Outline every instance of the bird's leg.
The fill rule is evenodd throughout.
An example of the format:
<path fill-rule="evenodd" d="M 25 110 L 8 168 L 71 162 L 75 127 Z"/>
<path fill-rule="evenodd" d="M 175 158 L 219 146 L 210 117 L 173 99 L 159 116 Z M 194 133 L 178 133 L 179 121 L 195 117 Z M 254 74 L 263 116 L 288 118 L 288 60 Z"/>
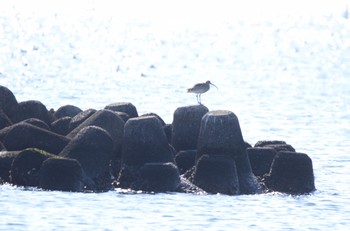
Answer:
<path fill-rule="evenodd" d="M 198 103 L 199 103 L 199 97 L 198 99 L 199 94 L 196 94 L 196 98 Z"/>
<path fill-rule="evenodd" d="M 199 94 L 199 103 L 201 106 L 201 94 Z"/>

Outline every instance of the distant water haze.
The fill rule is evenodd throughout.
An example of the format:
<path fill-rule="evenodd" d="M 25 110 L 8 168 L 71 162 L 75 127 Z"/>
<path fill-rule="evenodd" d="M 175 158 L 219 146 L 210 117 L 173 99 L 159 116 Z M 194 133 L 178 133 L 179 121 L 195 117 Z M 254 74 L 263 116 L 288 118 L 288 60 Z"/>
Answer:
<path fill-rule="evenodd" d="M 296 230 L 345 230 L 349 229 L 350 199 L 348 191 L 350 183 L 350 131 L 349 127 L 350 97 L 350 23 L 346 16 L 348 1 L 332 0 L 279 1 L 275 0 L 208 1 L 174 0 L 170 1 L 140 0 L 107 1 L 21 0 L 0 0 L 0 84 L 9 88 L 19 101 L 40 100 L 48 109 L 70 104 L 85 110 L 90 108 L 99 109 L 116 102 L 132 102 L 136 107 L 139 115 L 150 112 L 156 113 L 167 123 L 172 123 L 174 111 L 179 107 L 198 104 L 195 95 L 187 93 L 187 88 L 209 80 L 219 88 L 202 94 L 201 101 L 209 110 L 229 110 L 237 115 L 244 140 L 253 145 L 260 140 L 285 140 L 298 151 L 309 155 L 313 163 L 317 191 L 310 195 L 293 197 L 283 194 L 252 195 L 233 197 L 218 195 L 202 196 L 187 194 L 142 194 L 128 195 L 114 191 L 98 194 L 46 192 L 0 185 L 0 230 L 40 230 L 44 229 L 107 230 L 175 230 Z"/>
<path fill-rule="evenodd" d="M 339 13 L 346 10 L 346 5 L 350 2 L 346 0 L 324 0 L 320 1 L 314 0 L 300 0 L 290 1 L 268 0 L 262 1 L 256 0 L 234 1 L 225 0 L 207 1 L 202 1 L 196 0 L 190 1 L 182 0 L 174 1 L 150 0 L 146 1 L 138 0 L 131 0 L 127 1 L 121 0 L 114 1 L 104 0 L 91 0 L 85 1 L 79 0 L 75 1 L 63 0 L 54 0 L 50 1 L 38 0 L 27 1 L 23 0 L 17 0 L 11 1 L 1 0 L 2 9 L 2 13 L 9 13 L 13 12 L 14 7 L 22 13 L 28 14 L 39 12 L 43 14 L 60 13 L 69 13 L 73 18 L 83 14 L 94 14 L 99 17 L 113 16 L 126 19 L 135 18 L 141 18 L 158 19 L 164 22 L 168 20 L 186 24 L 193 22 L 209 22 L 215 20 L 240 18 L 251 19 L 258 19 L 262 17 L 298 15 L 314 15 Z"/>

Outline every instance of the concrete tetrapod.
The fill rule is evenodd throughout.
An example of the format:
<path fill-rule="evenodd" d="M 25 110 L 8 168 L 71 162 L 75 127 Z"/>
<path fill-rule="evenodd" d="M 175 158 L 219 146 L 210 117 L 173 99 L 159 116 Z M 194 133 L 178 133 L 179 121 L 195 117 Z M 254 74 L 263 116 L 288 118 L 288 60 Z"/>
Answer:
<path fill-rule="evenodd" d="M 198 136 L 201 124 L 202 117 L 208 112 L 208 108 L 202 105 L 193 105 L 195 106 L 178 107 L 174 113 L 173 123 L 172 124 L 172 128 L 171 143 L 177 152 L 184 150 L 189 150 L 197 148 Z"/>
<path fill-rule="evenodd" d="M 269 173 L 264 176 L 264 181 L 266 186 L 269 190 L 282 192 L 294 194 L 302 194 L 309 193 L 315 190 L 314 176 L 313 171 L 312 161 L 307 154 L 287 151 L 280 151 L 275 157 L 272 163 L 271 168 Z"/>
<path fill-rule="evenodd" d="M 159 188 L 168 189 L 170 187 L 162 187 L 165 185 L 173 185 L 174 173 L 179 174 L 176 166 L 175 172 L 167 165 L 162 165 L 166 163 L 175 163 L 172 149 L 168 142 L 161 122 L 155 116 L 143 116 L 145 117 L 132 118 L 127 121 L 125 125 L 124 132 L 122 154 L 122 167 L 117 181 L 118 187 L 125 188 L 130 188 L 136 190 L 143 189 L 141 190 L 159 191 Z M 160 186 L 155 182 L 151 183 L 155 178 L 154 173 L 167 172 L 167 174 L 161 174 L 165 177 Z"/>
<path fill-rule="evenodd" d="M 198 150 L 196 158 L 196 164 L 202 155 L 226 155 L 231 157 L 235 161 L 239 182 L 240 194 L 252 194 L 261 192 L 261 187 L 257 179 L 252 172 L 250 162 L 246 152 L 246 145 L 244 141 L 237 116 L 232 112 L 224 110 L 219 110 L 215 111 L 211 111 L 205 114 L 202 119 L 198 141 Z"/>

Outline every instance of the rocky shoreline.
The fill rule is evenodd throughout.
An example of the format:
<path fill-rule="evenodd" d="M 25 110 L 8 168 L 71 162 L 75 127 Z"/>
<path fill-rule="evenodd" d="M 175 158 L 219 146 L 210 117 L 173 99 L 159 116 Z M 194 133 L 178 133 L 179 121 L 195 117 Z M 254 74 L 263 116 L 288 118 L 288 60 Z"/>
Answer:
<path fill-rule="evenodd" d="M 74 105 L 65 105 L 55 110 L 48 110 L 44 104 L 35 100 L 17 102 L 16 97 L 6 86 L 0 86 L 0 182 L 18 186 L 35 187 L 46 190 L 54 190 L 78 192 L 101 192 L 118 188 L 149 192 L 218 193 L 232 195 L 264 193 L 274 191 L 292 194 L 312 193 L 315 189 L 312 161 L 307 154 L 296 152 L 292 146 L 283 141 L 258 141 L 253 147 L 244 141 L 237 116 L 233 112 L 225 110 L 210 111 L 203 105 L 197 105 L 180 107 L 175 110 L 172 124 L 166 124 L 157 114 L 151 113 L 139 116 L 136 107 L 131 103 L 113 103 L 100 110 L 90 109 L 84 111 Z"/>

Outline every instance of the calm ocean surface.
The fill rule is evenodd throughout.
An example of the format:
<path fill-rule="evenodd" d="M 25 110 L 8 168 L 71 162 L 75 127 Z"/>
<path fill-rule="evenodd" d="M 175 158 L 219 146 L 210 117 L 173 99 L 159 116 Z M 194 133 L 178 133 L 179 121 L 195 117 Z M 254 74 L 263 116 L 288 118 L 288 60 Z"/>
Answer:
<path fill-rule="evenodd" d="M 238 116 L 245 141 L 254 144 L 259 140 L 274 139 L 283 140 L 294 146 L 297 151 L 308 154 L 312 158 L 317 191 L 311 195 L 297 196 L 274 194 L 234 196 L 216 195 L 122 193 L 117 191 L 96 194 L 86 193 L 49 192 L 0 185 L 0 230 L 347 230 L 350 224 L 350 21 L 345 16 L 347 1 L 279 1 L 269 0 L 263 2 L 251 0 L 239 4 L 218 0 L 212 3 L 177 1 L 117 1 L 112 5 L 106 1 L 49 1 L 0 1 L 0 83 L 13 91 L 18 101 L 39 100 L 49 108 L 57 108 L 66 104 L 72 104 L 84 109 L 92 108 L 101 109 L 107 104 L 123 101 L 133 102 L 139 113 L 155 112 L 169 124 L 177 107 L 196 104 L 196 95 L 186 93 L 186 89 L 198 82 L 209 80 L 219 86 L 202 95 L 202 102 L 211 110 L 223 109 L 232 111 Z"/>

